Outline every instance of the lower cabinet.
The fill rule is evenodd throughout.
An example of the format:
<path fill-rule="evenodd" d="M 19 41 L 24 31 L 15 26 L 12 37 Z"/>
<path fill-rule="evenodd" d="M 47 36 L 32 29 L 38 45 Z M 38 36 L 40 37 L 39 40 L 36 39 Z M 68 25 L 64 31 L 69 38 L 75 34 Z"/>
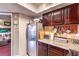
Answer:
<path fill-rule="evenodd" d="M 38 56 L 48 56 L 48 45 L 44 43 L 40 42 L 38 42 Z"/>
<path fill-rule="evenodd" d="M 66 56 L 68 54 L 68 50 L 67 50 L 57 47 L 50 45 L 48 45 L 48 55 L 51 56 Z"/>
<path fill-rule="evenodd" d="M 68 50 L 67 50 L 57 47 L 50 45 L 40 42 L 38 42 L 38 56 L 66 56 L 68 54 Z"/>

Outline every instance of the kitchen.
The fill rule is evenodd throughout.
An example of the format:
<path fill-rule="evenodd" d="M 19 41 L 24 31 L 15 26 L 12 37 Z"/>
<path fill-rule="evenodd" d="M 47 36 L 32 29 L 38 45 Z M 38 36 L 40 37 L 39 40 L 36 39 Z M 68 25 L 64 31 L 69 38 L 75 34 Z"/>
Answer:
<path fill-rule="evenodd" d="M 57 9 L 56 10 L 45 13 L 42 15 L 41 23 L 43 24 L 43 30 L 40 31 L 39 34 L 40 32 L 39 36 L 40 34 L 38 41 L 38 51 L 37 49 L 38 53 L 38 56 L 78 56 L 79 54 L 79 48 L 78 50 L 79 46 L 78 47 L 79 43 L 79 32 L 78 34 L 79 28 L 79 24 L 78 26 L 79 22 L 79 10 L 78 12 L 79 8 L 79 4 L 73 4 Z"/>
<path fill-rule="evenodd" d="M 9 18 L 10 16 L 10 22 L 8 23 L 9 25 L 8 27 L 7 25 L 5 26 L 10 28 L 6 31 L 10 32 L 10 40 L 11 46 L 8 48 L 10 48 L 9 53 L 10 55 L 7 56 L 19 56 L 17 55 L 24 56 L 79 56 L 79 3 L 9 3 L 5 4 L 7 3 L 4 3 L 0 4 L 0 13 L 2 10 L 2 13 L 10 13 Z M 3 30 L 0 30 L 0 32 L 3 31 L 5 31 L 5 29 L 1 29 Z M 5 22 L 0 21 L 1 22 L 0 24 Z M 2 34 L 1 32 L 0 39 Z M 1 41 L 0 43 L 1 45 Z M 7 8 L 4 8 L 5 7 Z"/>

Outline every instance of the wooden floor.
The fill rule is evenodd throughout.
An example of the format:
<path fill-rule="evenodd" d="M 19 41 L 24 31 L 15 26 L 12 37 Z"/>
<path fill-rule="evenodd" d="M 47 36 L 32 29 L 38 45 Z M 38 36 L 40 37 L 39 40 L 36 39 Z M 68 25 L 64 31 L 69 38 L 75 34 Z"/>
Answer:
<path fill-rule="evenodd" d="M 0 48 L 0 56 L 11 56 L 11 44 L 9 43 L 8 45 L 2 46 Z"/>

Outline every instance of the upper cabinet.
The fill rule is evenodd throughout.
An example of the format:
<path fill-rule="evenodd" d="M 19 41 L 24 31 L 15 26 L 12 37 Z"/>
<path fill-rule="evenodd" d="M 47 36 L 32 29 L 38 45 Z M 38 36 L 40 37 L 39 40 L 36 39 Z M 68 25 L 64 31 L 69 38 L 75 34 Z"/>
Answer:
<path fill-rule="evenodd" d="M 79 23 L 78 16 L 78 4 L 75 4 L 71 5 L 65 8 L 63 8 L 63 14 L 64 24 L 75 24 Z"/>
<path fill-rule="evenodd" d="M 52 24 L 52 16 L 51 18 L 52 14 L 53 13 L 48 13 L 43 15 L 43 21 L 42 19 L 43 26 L 51 26 Z"/>
<path fill-rule="evenodd" d="M 78 24 L 79 22 L 79 4 L 77 3 L 75 4 L 74 4 L 64 7 L 60 9 L 55 10 L 49 13 L 43 14 L 43 22 L 42 22 L 44 26 L 58 25 L 65 24 Z"/>
<path fill-rule="evenodd" d="M 68 7 L 69 20 L 70 25 L 71 24 L 74 24 L 79 23 L 78 16 L 78 5 L 76 4 L 77 5 L 72 5 Z"/>
<path fill-rule="evenodd" d="M 63 24 L 63 14 L 62 16 L 63 12 L 61 8 L 60 10 L 57 10 L 52 13 L 52 25 Z"/>
<path fill-rule="evenodd" d="M 69 19 L 68 8 L 67 7 L 63 9 L 63 16 L 64 24 L 69 24 Z"/>

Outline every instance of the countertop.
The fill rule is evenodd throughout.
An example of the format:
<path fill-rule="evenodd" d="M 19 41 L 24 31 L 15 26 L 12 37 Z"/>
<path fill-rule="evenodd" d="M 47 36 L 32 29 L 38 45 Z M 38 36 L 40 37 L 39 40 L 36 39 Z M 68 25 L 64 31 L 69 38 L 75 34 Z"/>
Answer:
<path fill-rule="evenodd" d="M 51 45 L 61 48 L 68 50 L 70 49 L 76 51 L 78 51 L 79 53 L 79 45 L 78 44 L 74 44 L 70 42 L 71 43 L 64 43 L 58 42 L 48 39 L 40 39 L 37 41 L 41 42 Z"/>
<path fill-rule="evenodd" d="M 60 37 L 70 39 L 75 39 L 79 40 L 79 34 L 69 34 L 63 33 L 65 34 L 57 35 L 55 36 Z"/>

